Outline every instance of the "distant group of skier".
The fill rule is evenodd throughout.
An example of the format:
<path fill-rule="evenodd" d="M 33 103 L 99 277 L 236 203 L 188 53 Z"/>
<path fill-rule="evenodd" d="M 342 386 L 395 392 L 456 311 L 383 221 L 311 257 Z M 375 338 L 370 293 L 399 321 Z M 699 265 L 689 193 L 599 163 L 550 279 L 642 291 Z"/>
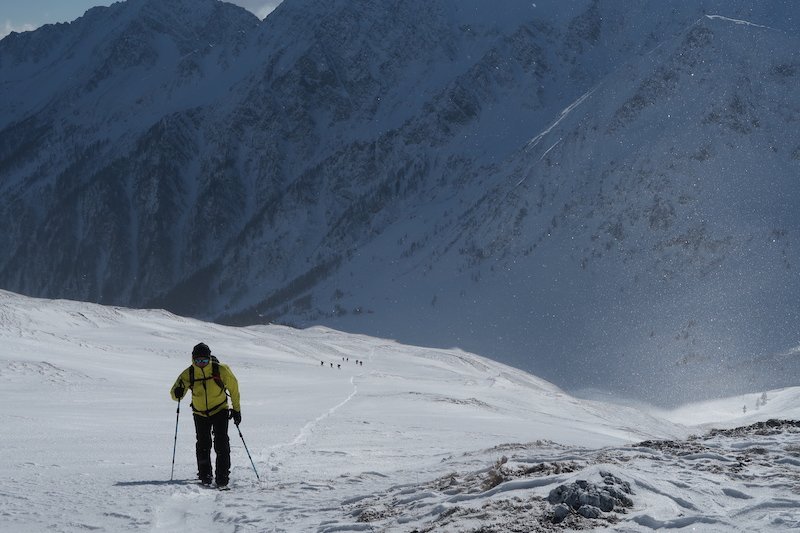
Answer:
<path fill-rule="evenodd" d="M 177 412 L 180 417 L 180 402 L 187 392 L 191 390 L 191 405 L 196 435 L 196 457 L 199 482 L 204 485 L 209 486 L 214 482 L 217 488 L 224 490 L 228 488 L 231 463 L 230 454 L 230 442 L 228 434 L 228 421 L 232 419 L 237 428 L 242 421 L 238 380 L 228 365 L 222 363 L 213 355 L 208 345 L 202 342 L 193 347 L 191 355 L 192 359 L 191 365 L 182 371 L 170 389 L 172 399 L 179 402 Z M 258 479 L 258 473 L 242 436 L 242 442 Z M 212 468 L 211 455 L 212 446 L 216 454 L 215 463 Z M 175 443 L 177 448 L 178 420 L 176 420 Z M 356 365 L 363 366 L 363 361 L 355 360 Z M 174 471 L 175 448 L 173 454 L 173 475 Z M 349 361 L 349 357 L 342 360 Z"/>

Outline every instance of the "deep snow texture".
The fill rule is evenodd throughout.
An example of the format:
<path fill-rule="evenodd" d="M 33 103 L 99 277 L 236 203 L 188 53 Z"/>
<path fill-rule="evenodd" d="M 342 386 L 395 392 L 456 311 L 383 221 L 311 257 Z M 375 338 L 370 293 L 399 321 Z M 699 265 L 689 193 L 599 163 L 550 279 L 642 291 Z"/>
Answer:
<path fill-rule="evenodd" d="M 756 531 L 797 529 L 799 521 L 797 425 L 764 426 L 707 435 L 708 426 L 735 428 L 775 417 L 800 419 L 800 389 L 759 392 L 667 412 L 575 399 L 544 380 L 473 354 L 400 345 L 395 342 L 318 328 L 301 331 L 278 326 L 233 328 L 178 317 L 162 311 L 132 310 L 65 301 L 36 300 L 0 291 L 0 372 L 6 405 L 0 416 L 4 430 L 0 438 L 0 530 L 12 532 L 145 531 L 391 531 L 532 531 L 577 527 L 644 532 L 666 527 L 681 531 Z M 222 493 L 195 485 L 193 426 L 185 403 L 180 414 L 174 482 L 170 478 L 176 412 L 167 392 L 175 377 L 188 364 L 191 347 L 202 339 L 238 375 L 242 396 L 242 432 L 263 482 L 258 483 L 235 428 L 231 427 L 233 490 Z M 559 486 L 606 487 L 630 488 L 630 504 L 588 519 L 589 507 L 570 510 L 559 527 L 551 524 L 555 506 L 546 499 Z"/>
<path fill-rule="evenodd" d="M 31 295 L 157 308 L 232 324 L 279 323 L 326 326 L 424 346 L 457 347 L 523 368 L 575 392 L 599 389 L 672 406 L 694 399 L 795 385 L 798 374 L 796 324 L 800 284 L 797 272 L 800 73 L 796 56 L 800 3 L 739 0 L 683 2 L 508 0 L 500 10 L 491 2 L 472 0 L 286 0 L 264 22 L 236 6 L 210 0 L 133 0 L 91 10 L 75 23 L 52 26 L 0 40 L 0 275 L 0 287 Z"/>

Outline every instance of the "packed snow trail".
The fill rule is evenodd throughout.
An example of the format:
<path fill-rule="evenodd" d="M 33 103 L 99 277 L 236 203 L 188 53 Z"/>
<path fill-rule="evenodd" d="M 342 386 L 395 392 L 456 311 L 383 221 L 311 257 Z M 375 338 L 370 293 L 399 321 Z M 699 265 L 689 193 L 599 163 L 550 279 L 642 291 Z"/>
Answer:
<path fill-rule="evenodd" d="M 654 444 L 628 447 L 638 441 L 677 441 L 700 429 L 683 427 L 669 418 L 707 424 L 723 419 L 727 428 L 776 415 L 800 417 L 800 390 L 790 389 L 725 400 L 667 414 L 576 399 L 535 376 L 462 351 L 420 348 L 318 328 L 302 331 L 280 327 L 231 328 L 178 317 L 161 311 L 137 311 L 71 302 L 37 300 L 0 292 L 0 374 L 8 406 L 0 414 L 3 427 L 0 460 L 0 532 L 183 531 L 189 528 L 228 532 L 265 531 L 410 530 L 391 510 L 395 496 L 403 514 L 421 525 L 441 510 L 463 527 L 514 509 L 524 518 L 540 508 L 519 509 L 512 500 L 517 494 L 542 494 L 548 487 L 604 468 L 632 483 L 637 492 L 628 530 L 648 532 L 653 524 L 680 525 L 676 520 L 693 515 L 703 527 L 730 514 L 741 527 L 785 529 L 796 526 L 798 446 L 778 436 L 720 436 L 677 451 Z M 259 485 L 237 433 L 231 428 L 231 491 L 224 492 L 197 486 L 192 417 L 183 411 L 179 419 L 174 482 L 169 482 L 175 430 L 175 403 L 169 397 L 169 386 L 189 362 L 189 349 L 202 340 L 238 375 L 242 399 L 242 430 L 264 482 Z M 494 491 L 477 490 L 502 455 L 512 456 Z M 729 475 L 739 457 L 750 457 L 738 479 Z M 539 471 L 538 479 L 520 478 L 515 467 Z M 679 517 L 680 499 L 697 507 Z M 760 406 L 743 414 L 742 403 Z M 363 367 L 352 362 L 367 355 Z"/>
<path fill-rule="evenodd" d="M 283 444 L 276 444 L 271 447 L 273 450 L 301 445 L 307 442 L 309 437 L 317 426 L 325 419 L 330 416 L 353 399 L 357 393 L 357 387 L 354 382 L 355 377 L 351 377 L 350 382 L 353 387 L 353 390 L 348 397 L 313 420 L 305 424 L 295 438 L 291 442 Z"/>

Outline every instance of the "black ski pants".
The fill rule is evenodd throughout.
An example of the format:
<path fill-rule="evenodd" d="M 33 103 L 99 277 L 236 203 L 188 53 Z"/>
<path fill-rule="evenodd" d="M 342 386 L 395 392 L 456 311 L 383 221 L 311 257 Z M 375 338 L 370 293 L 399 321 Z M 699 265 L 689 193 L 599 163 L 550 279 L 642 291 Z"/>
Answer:
<path fill-rule="evenodd" d="M 216 454 L 216 485 L 227 485 L 229 480 L 230 464 L 230 444 L 228 434 L 228 409 L 224 409 L 218 413 L 209 417 L 200 416 L 194 413 L 194 420 L 197 440 L 196 445 L 196 453 L 198 468 L 198 477 L 202 480 L 212 480 L 211 452 L 213 435 L 213 447 Z"/>

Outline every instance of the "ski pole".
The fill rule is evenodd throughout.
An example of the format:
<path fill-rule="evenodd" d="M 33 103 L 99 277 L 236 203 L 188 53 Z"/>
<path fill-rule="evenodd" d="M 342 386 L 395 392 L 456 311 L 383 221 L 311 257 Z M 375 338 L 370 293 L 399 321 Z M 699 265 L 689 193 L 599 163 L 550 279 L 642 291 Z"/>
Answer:
<path fill-rule="evenodd" d="M 236 425 L 237 430 L 243 443 L 244 447 L 249 458 L 252 466 L 256 475 L 257 479 L 260 484 L 260 478 L 252 458 L 243 437 L 238 425 Z"/>
<path fill-rule="evenodd" d="M 179 399 L 176 413 L 176 422 L 174 442 L 172 462 L 172 468 L 170 481 L 173 481 L 174 473 L 175 458 L 176 454 L 177 439 L 178 429 L 178 425 L 180 410 L 180 399 Z"/>

